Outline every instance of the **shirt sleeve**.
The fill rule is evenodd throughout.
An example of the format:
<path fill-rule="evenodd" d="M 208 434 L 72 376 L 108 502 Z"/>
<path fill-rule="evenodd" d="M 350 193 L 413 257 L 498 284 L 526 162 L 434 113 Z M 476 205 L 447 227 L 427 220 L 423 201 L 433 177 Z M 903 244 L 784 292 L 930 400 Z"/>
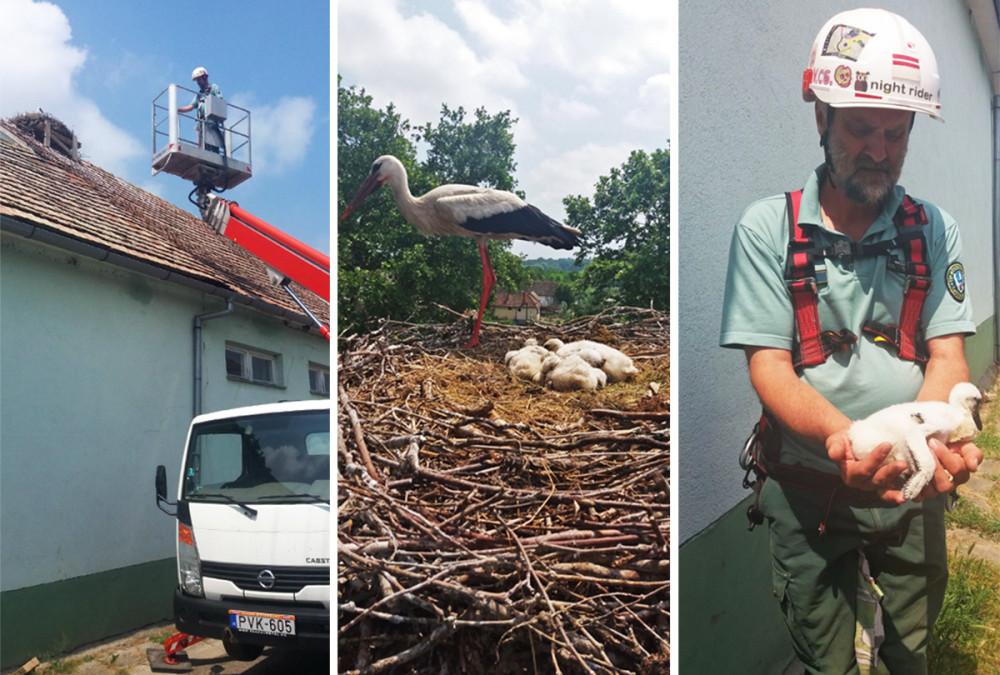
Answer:
<path fill-rule="evenodd" d="M 962 262 L 962 244 L 959 229 L 953 218 L 933 205 L 924 203 L 929 220 L 926 235 L 931 256 L 932 284 L 922 313 L 925 318 L 924 334 L 925 339 L 954 334 L 975 334 L 975 327 L 970 300 L 967 296 L 965 272 Z"/>
<path fill-rule="evenodd" d="M 724 294 L 720 343 L 721 347 L 738 348 L 750 346 L 793 349 L 794 315 L 784 279 L 784 251 L 780 248 L 782 239 L 778 234 L 784 226 L 784 199 L 772 198 L 751 206 L 735 227 L 730 246 L 728 270 Z"/>

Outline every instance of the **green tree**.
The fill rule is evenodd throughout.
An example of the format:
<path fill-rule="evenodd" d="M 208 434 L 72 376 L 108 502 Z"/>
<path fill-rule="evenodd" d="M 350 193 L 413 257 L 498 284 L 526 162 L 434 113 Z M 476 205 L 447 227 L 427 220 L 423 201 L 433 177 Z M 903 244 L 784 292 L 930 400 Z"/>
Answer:
<path fill-rule="evenodd" d="M 511 129 L 517 119 L 511 117 L 508 110 L 491 117 L 483 107 L 475 110 L 475 121 L 466 124 L 464 107 L 453 110 L 443 104 L 440 121 L 436 127 L 427 124 L 419 130 L 418 139 L 430 144 L 424 169 L 447 182 L 476 185 L 509 191 L 514 189 L 515 182 L 512 176 L 516 168 L 513 156 L 515 146 Z"/>
<path fill-rule="evenodd" d="M 482 274 L 480 259 L 474 242 L 458 237 L 426 237 L 405 221 L 396 207 L 388 188 L 372 194 L 358 210 L 339 222 L 337 252 L 339 331 L 366 331 L 381 317 L 422 321 L 446 319 L 438 304 L 460 311 L 479 306 Z M 443 107 L 440 125 L 428 125 L 415 132 L 390 103 L 384 110 L 373 109 L 371 97 L 363 89 L 338 87 L 338 210 L 341 214 L 370 171 L 371 163 L 384 153 L 396 156 L 407 169 L 411 191 L 418 195 L 441 183 L 462 182 L 511 189 L 514 147 L 510 127 L 515 122 L 507 111 L 494 116 L 477 109 L 475 122 L 465 124 L 465 110 Z M 489 249 L 500 288 L 518 288 L 528 279 L 520 260 L 508 251 L 508 242 L 490 242 Z M 416 158 L 416 140 L 429 144 L 428 160 L 421 165 Z M 483 155 L 469 145 L 491 148 Z"/>
<path fill-rule="evenodd" d="M 578 228 L 583 232 L 582 243 L 574 258 L 579 265 L 588 257 L 594 258 L 577 280 L 576 300 L 582 311 L 594 311 L 610 304 L 646 307 L 669 311 L 669 149 L 654 151 L 651 155 L 639 150 L 632 152 L 626 162 L 599 179 L 592 201 L 584 196 L 566 197 L 564 201 L 567 213 L 567 224 Z"/>

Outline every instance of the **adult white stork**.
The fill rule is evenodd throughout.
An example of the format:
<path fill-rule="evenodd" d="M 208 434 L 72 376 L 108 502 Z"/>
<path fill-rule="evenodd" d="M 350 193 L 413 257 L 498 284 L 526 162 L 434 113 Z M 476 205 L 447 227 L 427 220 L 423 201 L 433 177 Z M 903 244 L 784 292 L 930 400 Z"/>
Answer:
<path fill-rule="evenodd" d="M 417 198 L 410 193 L 406 170 L 398 159 L 390 155 L 384 155 L 375 160 L 368 176 L 342 215 L 342 221 L 359 206 L 367 196 L 384 184 L 389 185 L 399 209 L 405 219 L 425 235 L 457 235 L 475 240 L 479 248 L 483 268 L 482 295 L 472 338 L 463 348 L 479 346 L 479 332 L 484 307 L 497 280 L 485 245 L 488 240 L 520 239 L 539 242 L 560 249 L 571 249 L 579 244 L 579 230 L 563 225 L 510 192 L 469 185 L 451 184 L 440 186 Z"/>

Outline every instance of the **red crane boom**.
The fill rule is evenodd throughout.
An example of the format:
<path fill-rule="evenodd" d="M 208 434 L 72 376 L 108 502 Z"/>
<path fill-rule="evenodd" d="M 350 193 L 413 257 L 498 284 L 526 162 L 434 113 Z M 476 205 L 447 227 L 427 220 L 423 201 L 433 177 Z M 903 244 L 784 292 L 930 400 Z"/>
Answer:
<path fill-rule="evenodd" d="M 201 208 L 203 219 L 219 233 L 233 241 L 266 263 L 273 281 L 282 287 L 318 327 L 321 334 L 330 339 L 329 327 L 317 318 L 292 290 L 289 285 L 290 281 L 297 282 L 328 302 L 330 298 L 330 258 L 253 215 L 233 202 L 229 202 L 214 194 L 203 195 L 208 202 Z"/>

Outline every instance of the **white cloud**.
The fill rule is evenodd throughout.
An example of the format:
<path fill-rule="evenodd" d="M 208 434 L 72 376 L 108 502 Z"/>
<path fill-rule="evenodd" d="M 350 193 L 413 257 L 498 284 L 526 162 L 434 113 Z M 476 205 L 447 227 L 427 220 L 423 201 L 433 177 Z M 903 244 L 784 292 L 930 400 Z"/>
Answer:
<path fill-rule="evenodd" d="M 10 117 L 20 113 L 33 112 L 40 108 L 59 119 L 75 132 L 82 145 L 81 152 L 90 161 L 114 173 L 123 173 L 128 162 L 146 153 L 144 146 L 104 117 L 96 103 L 80 94 L 74 86 L 74 78 L 84 68 L 87 58 L 87 50 L 71 45 L 72 33 L 68 20 L 59 7 L 51 3 L 26 0 L 0 0 L 0 69 L 3 73 L 3 90 L 0 96 L 0 116 Z"/>
<path fill-rule="evenodd" d="M 637 106 L 631 110 L 625 119 L 626 124 L 643 129 L 665 129 L 669 124 L 670 82 L 670 73 L 662 73 L 651 77 L 639 88 Z"/>
<path fill-rule="evenodd" d="M 559 98 L 554 100 L 547 100 L 543 105 L 543 114 L 555 117 L 563 121 L 579 121 L 592 119 L 600 116 L 601 111 L 595 106 L 576 99 Z"/>
<path fill-rule="evenodd" d="M 596 183 L 601 175 L 607 175 L 611 169 L 624 163 L 635 148 L 631 143 L 622 142 L 608 145 L 589 143 L 544 159 L 527 172 L 520 186 L 525 190 L 528 200 L 553 217 L 562 218 L 565 212 L 562 203 L 563 197 L 581 195 L 592 198 Z"/>
<path fill-rule="evenodd" d="M 300 164 L 305 157 L 313 138 L 317 122 L 315 118 L 317 107 L 313 99 L 306 97 L 283 97 L 274 103 L 267 104 L 254 102 L 248 95 L 236 95 L 233 99 L 234 104 L 251 110 L 251 147 L 254 176 L 265 174 L 279 174 Z"/>
<path fill-rule="evenodd" d="M 463 0 L 456 3 L 456 8 L 467 30 L 483 48 L 497 57 L 508 59 L 519 66 L 548 68 L 576 81 L 581 90 L 601 93 L 609 91 L 620 81 L 641 72 L 661 70 L 667 67 L 672 29 L 669 24 L 669 3 L 623 0 L 523 0 L 505 8 L 515 13 L 504 19 L 492 11 L 484 0 Z"/>
<path fill-rule="evenodd" d="M 342 0 L 338 5 L 338 67 L 346 76 L 344 86 L 359 85 L 371 94 L 378 108 L 393 102 L 402 116 L 414 123 L 437 122 L 442 104 L 446 103 L 453 108 L 461 106 L 470 111 L 484 105 L 492 114 L 506 109 L 519 116 L 511 93 L 527 86 L 527 80 L 512 59 L 502 54 L 477 54 L 460 34 L 432 15 L 424 13 L 403 17 L 396 2 L 369 2 L 365 0 Z M 363 74 L 364 81 L 349 81 L 350 73 Z"/>

